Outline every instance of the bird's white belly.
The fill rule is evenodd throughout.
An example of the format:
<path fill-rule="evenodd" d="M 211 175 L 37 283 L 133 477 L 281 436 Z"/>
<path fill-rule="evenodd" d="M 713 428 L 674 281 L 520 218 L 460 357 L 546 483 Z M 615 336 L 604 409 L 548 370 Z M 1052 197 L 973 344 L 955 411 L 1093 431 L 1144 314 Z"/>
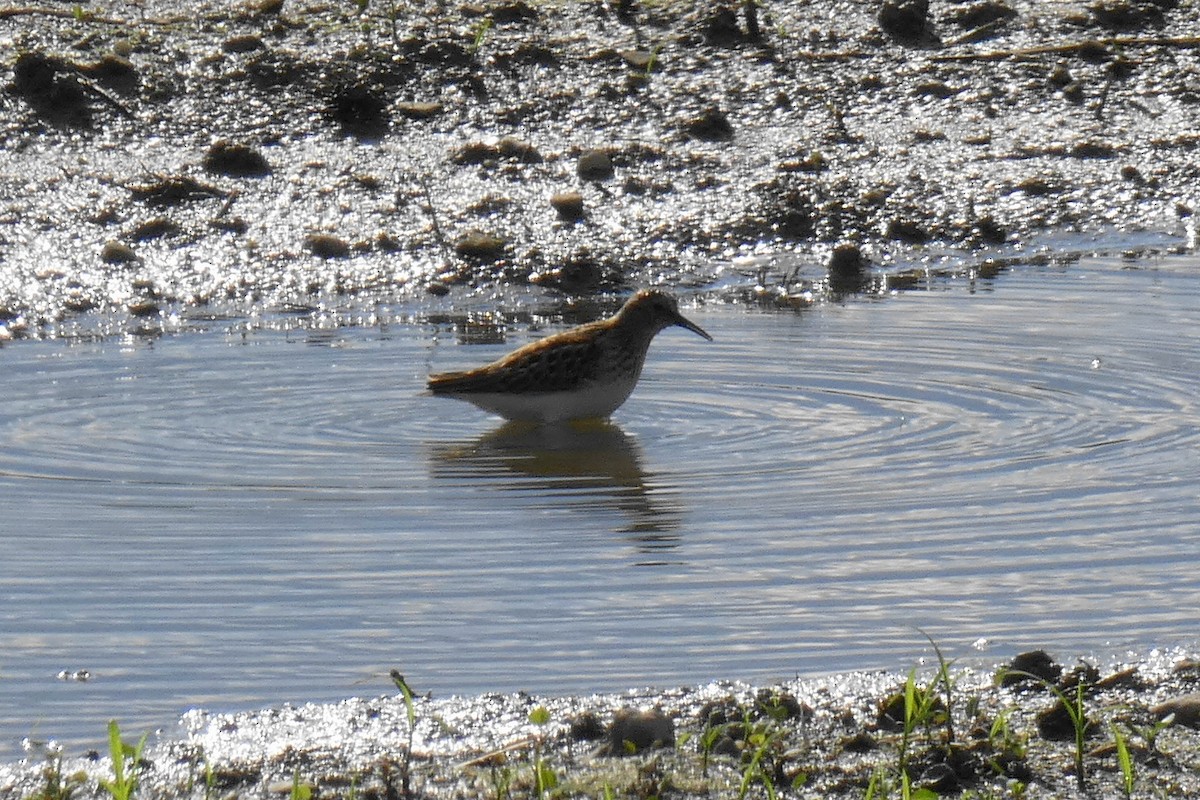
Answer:
<path fill-rule="evenodd" d="M 608 417 L 628 398 L 637 382 L 637 377 L 633 376 L 632 380 L 612 381 L 573 391 L 538 393 L 529 392 L 519 393 L 466 393 L 455 395 L 460 399 L 467 400 L 482 409 L 499 415 L 511 420 L 537 422 L 555 422 Z"/>

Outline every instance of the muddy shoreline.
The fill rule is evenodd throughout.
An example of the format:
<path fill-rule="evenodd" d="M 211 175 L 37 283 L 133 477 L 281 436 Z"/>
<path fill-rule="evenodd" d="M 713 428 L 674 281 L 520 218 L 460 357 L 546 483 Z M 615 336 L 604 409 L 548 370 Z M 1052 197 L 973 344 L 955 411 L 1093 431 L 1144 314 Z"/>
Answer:
<path fill-rule="evenodd" d="M 336 314 L 349 323 L 391 304 L 421 308 L 439 298 L 509 309 L 528 299 L 568 299 L 664 283 L 743 302 L 768 292 L 792 305 L 844 292 L 887 290 L 930 266 L 963 273 L 1060 249 L 1036 244 L 1044 233 L 1095 233 L 1163 232 L 1178 248 L 1192 245 L 1200 64 L 1192 3 L 1173 0 L 914 2 L 769 2 L 750 20 L 744 8 L 594 3 L 531 5 L 520 0 L 444 5 L 266 1 L 241 5 L 199 4 L 195 15 L 150 2 L 131 14 L 120 2 L 69 9 L 10 6 L 0 12 L 4 108 L 0 168 L 0 318 L 5 338 L 160 332 L 246 314 L 305 318 Z"/>
<path fill-rule="evenodd" d="M 901 796 L 903 783 L 932 797 L 1076 797 L 1193 796 L 1198 791 L 1195 755 L 1200 717 L 1200 667 L 1184 651 L 1152 652 L 1133 662 L 1061 664 L 1044 651 L 1031 651 L 1002 664 L 965 666 L 933 650 L 909 672 L 864 672 L 794 680 L 763 687 L 725 681 L 697 687 L 560 698 L 518 694 L 439 699 L 403 694 L 232 714 L 192 711 L 182 719 L 182 734 L 166 733 L 133 758 L 137 732 L 122 732 L 128 769 L 137 769 L 139 797 L 210 797 L 287 796 L 397 798 L 420 797 L 731 797 L 776 795 L 833 798 Z M 109 753 L 65 758 L 43 745 L 22 762 L 0 768 L 0 798 L 105 797 L 114 771 Z"/>

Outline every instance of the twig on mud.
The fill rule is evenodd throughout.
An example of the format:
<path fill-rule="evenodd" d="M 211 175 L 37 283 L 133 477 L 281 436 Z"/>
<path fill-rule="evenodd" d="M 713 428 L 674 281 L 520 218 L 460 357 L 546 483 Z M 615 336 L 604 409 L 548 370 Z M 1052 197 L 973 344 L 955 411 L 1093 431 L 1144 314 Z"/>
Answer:
<path fill-rule="evenodd" d="M 1054 45 L 1049 45 L 982 52 L 934 55 L 930 59 L 936 62 L 971 61 L 994 61 L 1042 55 L 1087 53 L 1107 50 L 1111 47 L 1170 47 L 1186 49 L 1200 48 L 1200 36 L 1182 36 L 1178 37 L 1112 37 L 1097 39 L 1091 39 Z"/>
<path fill-rule="evenodd" d="M 435 237 L 445 257 L 449 259 L 451 255 L 450 247 L 441 227 L 427 178 L 423 176 L 416 176 L 416 181 L 420 187 L 425 200 L 425 210 L 429 214 Z"/>
<path fill-rule="evenodd" d="M 486 765 L 500 757 L 514 751 L 532 747 L 535 741 L 534 737 L 530 736 L 517 740 L 497 749 L 457 764 L 456 769 Z"/>
<path fill-rule="evenodd" d="M 198 181 L 190 176 L 180 175 L 167 176 L 151 172 L 152 182 L 140 185 L 124 184 L 125 188 L 129 191 L 135 199 L 156 206 L 176 206 L 186 202 L 210 198 L 229 198 L 231 193 L 216 186 Z"/>
<path fill-rule="evenodd" d="M 67 9 L 33 6 L 0 9 L 0 19 L 4 19 L 22 16 L 46 16 L 118 26 L 129 26 L 137 24 L 147 24 L 163 26 L 179 24 L 194 18 L 181 15 L 170 17 L 150 18 L 140 19 L 133 21 L 99 15 L 85 10 Z"/>

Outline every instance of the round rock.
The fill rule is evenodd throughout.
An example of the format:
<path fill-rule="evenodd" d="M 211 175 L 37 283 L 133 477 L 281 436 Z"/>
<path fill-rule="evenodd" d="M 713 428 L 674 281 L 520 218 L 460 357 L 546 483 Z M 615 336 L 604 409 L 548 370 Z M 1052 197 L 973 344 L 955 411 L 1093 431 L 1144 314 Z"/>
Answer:
<path fill-rule="evenodd" d="M 577 174 L 581 179 L 595 181 L 606 180 L 612 178 L 615 172 L 611 158 L 605 153 L 599 150 L 594 149 L 583 152 L 577 164 Z"/>

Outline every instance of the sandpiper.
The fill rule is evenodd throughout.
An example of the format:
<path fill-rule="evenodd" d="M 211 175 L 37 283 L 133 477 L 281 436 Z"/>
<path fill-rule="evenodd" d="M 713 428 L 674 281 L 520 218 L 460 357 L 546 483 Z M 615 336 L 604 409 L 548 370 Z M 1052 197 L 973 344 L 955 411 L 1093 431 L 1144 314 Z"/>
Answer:
<path fill-rule="evenodd" d="M 469 401 L 482 409 L 514 421 L 557 422 L 606 418 L 629 397 L 639 378 L 651 340 L 659 331 L 677 324 L 711 341 L 711 335 L 679 313 L 676 299 L 660 291 L 641 291 L 635 295 L 613 316 L 535 341 L 496 361 L 473 370 L 432 375 L 427 382 L 432 393 Z"/>

